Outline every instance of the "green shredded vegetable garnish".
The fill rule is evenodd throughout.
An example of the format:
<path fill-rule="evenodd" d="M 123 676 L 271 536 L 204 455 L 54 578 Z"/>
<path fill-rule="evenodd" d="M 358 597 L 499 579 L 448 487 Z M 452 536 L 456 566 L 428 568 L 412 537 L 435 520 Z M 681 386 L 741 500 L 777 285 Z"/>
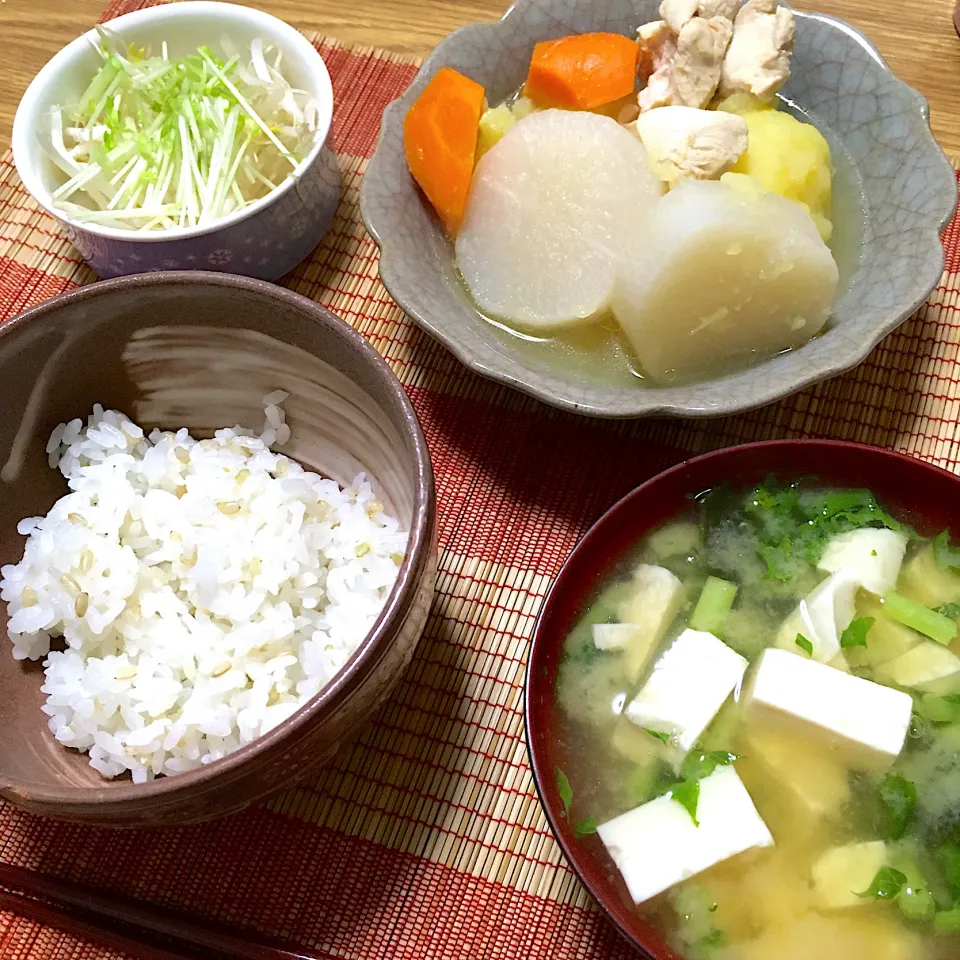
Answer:
<path fill-rule="evenodd" d="M 67 178 L 52 194 L 55 205 L 75 221 L 142 231 L 207 225 L 255 202 L 285 181 L 312 146 L 317 132 L 318 110 L 313 98 L 305 91 L 293 89 L 280 72 L 281 54 L 255 39 L 245 53 L 227 51 L 225 61 L 206 46 L 187 56 L 170 59 L 165 42 L 158 57 L 134 48 L 124 50 L 110 33 L 100 28 L 102 65 L 76 104 L 54 106 L 50 118 L 50 157 Z"/>

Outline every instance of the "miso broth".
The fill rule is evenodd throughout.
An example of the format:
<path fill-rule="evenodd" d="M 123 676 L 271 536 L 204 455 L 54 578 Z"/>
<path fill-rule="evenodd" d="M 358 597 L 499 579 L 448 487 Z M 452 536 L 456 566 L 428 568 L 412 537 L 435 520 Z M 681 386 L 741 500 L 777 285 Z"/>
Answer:
<path fill-rule="evenodd" d="M 568 637 L 555 692 L 561 718 L 561 766 L 557 780 L 569 785 L 567 818 L 584 837 L 626 813 L 656 801 L 681 810 L 695 844 L 694 820 L 706 816 L 699 784 L 718 770 L 733 769 L 774 841 L 719 860 L 640 903 L 636 909 L 658 927 L 678 953 L 691 960 L 951 960 L 960 955 L 960 549 L 951 548 L 947 532 L 932 540 L 917 536 L 904 517 L 891 516 L 866 490 L 826 489 L 811 481 L 785 486 L 770 483 L 748 490 L 715 489 L 692 503 L 689 512 L 646 536 L 607 578 Z M 669 723 L 639 725 L 631 705 L 642 700 L 656 666 L 682 633 L 694 628 L 747 660 L 744 677 L 686 751 L 683 730 Z M 848 741 L 786 713 L 770 724 L 759 708 L 758 662 L 769 647 L 775 651 L 763 658 L 828 681 L 838 672 L 860 679 L 855 689 L 905 709 L 899 743 L 877 747 L 890 716 L 871 716 L 868 697 L 859 718 L 864 744 Z M 811 714 L 840 709 L 812 683 L 808 705 Z M 645 870 L 642 835 L 638 836 L 632 870 Z M 609 874 L 621 872 L 606 851 L 597 845 Z"/>

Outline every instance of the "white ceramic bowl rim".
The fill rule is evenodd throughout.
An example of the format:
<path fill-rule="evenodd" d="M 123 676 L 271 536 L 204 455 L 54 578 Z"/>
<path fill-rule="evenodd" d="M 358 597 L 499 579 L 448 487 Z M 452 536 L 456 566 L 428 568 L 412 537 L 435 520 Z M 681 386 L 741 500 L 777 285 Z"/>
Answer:
<path fill-rule="evenodd" d="M 127 29 L 158 25 L 175 18 L 213 14 L 226 22 L 243 23 L 257 27 L 267 38 L 276 39 L 299 54 L 306 68 L 311 72 L 318 91 L 317 103 L 319 120 L 313 147 L 286 180 L 269 193 L 246 207 L 202 226 L 173 228 L 146 232 L 75 221 L 64 211 L 56 207 L 38 168 L 25 162 L 30 153 L 30 140 L 35 137 L 37 114 L 47 106 L 46 93 L 59 71 L 100 41 L 96 28 L 89 30 L 60 50 L 39 72 L 27 88 L 15 114 L 12 139 L 14 162 L 21 181 L 36 201 L 52 216 L 96 236 L 134 242 L 159 242 L 199 237 L 247 219 L 296 186 L 303 173 L 313 162 L 324 146 L 332 123 L 333 107 L 333 91 L 329 73 L 321 56 L 303 34 L 282 20 L 254 8 L 211 0 L 186 0 L 186 2 L 164 4 L 125 14 L 109 22 L 108 29 L 121 36 Z"/>

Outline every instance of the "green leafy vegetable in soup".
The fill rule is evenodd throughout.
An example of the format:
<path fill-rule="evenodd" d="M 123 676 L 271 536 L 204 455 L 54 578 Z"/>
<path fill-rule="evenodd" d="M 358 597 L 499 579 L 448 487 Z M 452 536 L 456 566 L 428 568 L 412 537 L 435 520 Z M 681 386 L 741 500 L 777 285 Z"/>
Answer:
<path fill-rule="evenodd" d="M 867 646 L 867 635 L 875 620 L 870 617 L 860 617 L 852 621 L 843 631 L 840 642 L 841 647 L 845 647 Z"/>
<path fill-rule="evenodd" d="M 557 787 L 563 807 L 564 813 L 568 815 L 573 798 L 573 793 L 568 779 L 566 775 L 561 769 L 557 768 L 556 773 L 556 777 Z"/>
<path fill-rule="evenodd" d="M 869 898 L 881 900 L 897 898 L 907 883 L 907 878 L 903 873 L 891 867 L 882 867 L 875 876 L 867 890 L 856 895 L 862 898 Z"/>
<path fill-rule="evenodd" d="M 579 821 L 575 827 L 575 831 L 576 835 L 581 837 L 590 835 L 596 833 L 597 827 L 596 821 L 594 817 L 588 816 Z"/>
<path fill-rule="evenodd" d="M 935 558 L 938 564 L 946 568 L 953 570 L 960 570 L 960 548 L 951 546 L 950 539 L 950 530 L 943 530 L 933 539 L 933 549 Z"/>
<path fill-rule="evenodd" d="M 954 960 L 960 953 L 960 551 L 946 531 L 932 540 L 916 535 L 907 518 L 889 512 L 868 489 L 828 489 L 811 481 L 783 485 L 771 480 L 748 490 L 716 489 L 697 499 L 686 514 L 645 536 L 614 569 L 569 635 L 555 693 L 563 720 L 564 769 L 569 775 L 569 819 L 579 837 L 598 835 L 607 869 L 620 873 L 637 910 L 659 926 L 676 951 L 689 960 Z"/>

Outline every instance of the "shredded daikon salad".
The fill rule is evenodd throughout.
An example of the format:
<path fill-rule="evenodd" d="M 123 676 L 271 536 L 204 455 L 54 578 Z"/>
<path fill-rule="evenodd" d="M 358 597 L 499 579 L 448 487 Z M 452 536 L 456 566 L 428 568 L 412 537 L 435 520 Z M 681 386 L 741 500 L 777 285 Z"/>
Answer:
<path fill-rule="evenodd" d="M 69 178 L 51 193 L 56 206 L 75 221 L 142 231 L 207 225 L 251 204 L 284 183 L 313 145 L 319 122 L 317 103 L 308 92 L 293 88 L 281 72 L 282 52 L 256 39 L 242 52 L 223 39 L 224 60 L 202 45 L 195 54 L 171 59 L 164 41 L 159 57 L 132 46 L 123 51 L 118 40 L 101 28 L 99 50 L 103 64 L 75 105 L 55 105 L 51 114 L 49 152 L 55 164 Z"/>

